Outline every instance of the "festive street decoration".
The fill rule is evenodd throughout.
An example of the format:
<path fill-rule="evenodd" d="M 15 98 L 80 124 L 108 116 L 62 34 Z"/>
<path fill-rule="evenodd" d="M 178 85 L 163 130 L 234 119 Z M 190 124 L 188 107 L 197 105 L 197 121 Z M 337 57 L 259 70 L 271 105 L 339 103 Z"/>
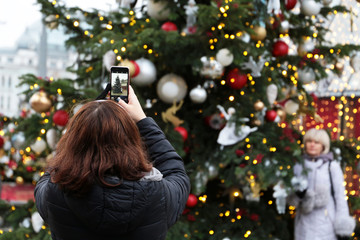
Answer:
<path fill-rule="evenodd" d="M 288 54 L 289 48 L 287 44 L 283 41 L 281 40 L 276 41 L 273 45 L 273 48 L 272 52 L 273 56 L 278 57 L 286 56 Z"/>
<path fill-rule="evenodd" d="M 186 95 L 187 91 L 187 85 L 184 79 L 176 74 L 171 73 L 165 75 L 161 78 L 157 84 L 157 93 L 160 99 L 165 102 L 168 103 L 178 102 L 183 99 Z"/>
<path fill-rule="evenodd" d="M 49 111 L 52 106 L 52 101 L 44 91 L 40 91 L 35 93 L 31 96 L 31 97 L 29 101 L 30 104 L 32 109 L 39 113 Z"/>
<path fill-rule="evenodd" d="M 53 116 L 53 120 L 55 124 L 62 127 L 66 125 L 69 119 L 69 115 L 68 115 L 67 111 L 63 110 L 58 110 L 58 112 L 57 110 Z"/>
<path fill-rule="evenodd" d="M 206 90 L 202 87 L 199 84 L 198 86 L 192 89 L 189 93 L 190 99 L 195 103 L 201 104 L 202 103 L 206 101 L 207 95 Z"/>
<path fill-rule="evenodd" d="M 171 22 L 172 21 L 168 21 L 164 23 L 163 24 L 161 27 L 161 29 L 167 32 L 175 31 L 179 30 L 178 29 L 175 23 Z"/>
<path fill-rule="evenodd" d="M 246 84 L 248 79 L 246 74 L 242 73 L 238 68 L 233 68 L 235 69 L 230 70 L 227 75 L 226 78 L 226 82 L 231 88 L 235 89 L 239 89 L 243 88 Z"/>
<path fill-rule="evenodd" d="M 147 14 L 151 17 L 160 21 L 167 20 L 170 14 L 170 10 L 167 8 L 167 4 L 166 1 L 161 1 L 149 0 L 147 3 Z"/>
<path fill-rule="evenodd" d="M 144 58 L 142 58 L 135 60 L 135 62 L 138 65 L 139 69 L 139 73 L 131 79 L 131 83 L 138 86 L 146 86 L 152 84 L 156 79 L 157 72 L 156 69 L 155 65 L 148 59 Z"/>

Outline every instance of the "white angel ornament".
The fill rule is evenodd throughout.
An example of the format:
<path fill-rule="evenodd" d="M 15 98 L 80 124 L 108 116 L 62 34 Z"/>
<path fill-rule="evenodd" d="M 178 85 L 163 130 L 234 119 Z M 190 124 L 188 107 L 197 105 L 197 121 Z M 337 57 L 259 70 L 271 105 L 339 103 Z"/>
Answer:
<path fill-rule="evenodd" d="M 246 125 L 242 125 L 237 131 L 235 122 L 231 121 L 230 119 L 234 114 L 236 112 L 235 108 L 231 107 L 226 111 L 225 110 L 222 106 L 218 105 L 217 106 L 217 107 L 224 116 L 227 121 L 227 122 L 225 126 L 220 132 L 217 141 L 217 143 L 223 146 L 227 146 L 232 145 L 244 139 L 252 132 L 256 131 L 257 127 L 250 128 L 250 127 Z M 244 123 L 249 121 L 248 117 L 239 119 Z"/>

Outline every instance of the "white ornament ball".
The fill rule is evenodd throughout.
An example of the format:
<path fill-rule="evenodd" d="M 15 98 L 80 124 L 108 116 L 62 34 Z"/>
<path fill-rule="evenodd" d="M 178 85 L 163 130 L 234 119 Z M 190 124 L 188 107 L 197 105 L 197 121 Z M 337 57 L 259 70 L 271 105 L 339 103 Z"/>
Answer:
<path fill-rule="evenodd" d="M 31 216 L 31 221 L 34 231 L 37 233 L 41 230 L 44 223 L 44 221 L 38 212 L 34 212 Z"/>
<path fill-rule="evenodd" d="M 110 71 L 111 66 L 114 66 L 116 59 L 116 53 L 115 55 L 114 51 L 110 50 L 106 52 L 103 57 L 103 64 L 108 71 Z"/>
<path fill-rule="evenodd" d="M 34 143 L 31 145 L 30 146 L 33 151 L 38 154 L 42 153 L 46 148 L 46 146 L 47 146 L 45 141 L 42 139 L 38 140 L 36 140 L 35 143 Z"/>
<path fill-rule="evenodd" d="M 132 83 L 137 86 L 146 86 L 152 84 L 156 79 L 156 68 L 154 64 L 149 60 L 144 58 L 141 58 L 134 61 L 138 64 L 140 70 L 139 74 L 135 77 L 131 79 L 131 83 Z"/>
<path fill-rule="evenodd" d="M 158 20 L 161 21 L 168 19 L 168 18 L 170 14 L 170 9 L 167 8 L 167 3 L 164 1 L 160 1 L 156 2 L 153 0 L 148 0 L 147 9 L 147 13 L 149 16 Z"/>
<path fill-rule="evenodd" d="M 56 145 L 59 139 L 58 140 L 58 135 L 56 130 L 52 128 L 53 129 L 49 129 L 46 134 L 46 140 L 48 144 L 51 149 L 55 149 L 56 147 Z"/>
<path fill-rule="evenodd" d="M 360 71 L 360 54 L 359 52 L 357 53 L 351 57 L 350 62 L 351 67 L 353 68 L 355 72 L 356 72 Z"/>
<path fill-rule="evenodd" d="M 304 84 L 308 84 L 314 81 L 315 81 L 316 77 L 314 70 L 310 68 L 305 68 L 303 69 L 299 69 L 298 72 L 298 79 Z"/>
<path fill-rule="evenodd" d="M 171 73 L 163 76 L 159 81 L 157 85 L 157 94 L 163 102 L 173 104 L 171 103 L 177 102 L 181 100 L 186 96 L 187 90 L 187 85 L 184 79 L 176 74 Z"/>
<path fill-rule="evenodd" d="M 322 7 L 322 4 L 313 0 L 303 0 L 301 3 L 301 12 L 305 15 L 307 16 L 311 16 L 319 14 Z"/>
<path fill-rule="evenodd" d="M 216 59 L 219 63 L 225 67 L 226 66 L 228 66 L 233 62 L 234 56 L 227 48 L 223 48 L 218 51 L 216 55 Z"/>
<path fill-rule="evenodd" d="M 21 148 L 25 142 L 25 136 L 23 132 L 19 132 L 19 133 L 13 135 L 11 139 L 11 141 L 14 147 L 17 149 Z"/>
<path fill-rule="evenodd" d="M 296 102 L 292 100 L 289 100 L 285 102 L 284 107 L 285 112 L 290 115 L 295 114 L 299 108 L 299 104 Z"/>
<path fill-rule="evenodd" d="M 206 98 L 207 98 L 207 94 L 206 90 L 199 85 L 197 87 L 192 89 L 189 94 L 190 95 L 190 99 L 195 103 L 200 103 L 198 104 L 205 102 Z"/>

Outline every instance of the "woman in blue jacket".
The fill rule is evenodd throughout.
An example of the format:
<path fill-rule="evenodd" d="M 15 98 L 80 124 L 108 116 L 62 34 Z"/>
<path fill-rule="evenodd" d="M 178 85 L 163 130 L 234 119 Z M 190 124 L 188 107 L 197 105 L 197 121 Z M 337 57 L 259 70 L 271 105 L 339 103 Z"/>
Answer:
<path fill-rule="evenodd" d="M 167 230 L 177 221 L 185 206 L 190 190 L 189 179 L 185 171 L 183 162 L 153 119 L 146 117 L 132 88 L 130 86 L 129 103 L 121 101 L 117 103 L 111 100 L 100 100 L 87 103 L 72 117 L 67 126 L 66 131 L 60 140 L 57 146 L 56 156 L 48 163 L 47 170 L 38 182 L 34 193 L 37 208 L 44 221 L 50 226 L 52 240 L 99 240 L 121 239 L 132 240 L 162 240 L 166 238 Z"/>

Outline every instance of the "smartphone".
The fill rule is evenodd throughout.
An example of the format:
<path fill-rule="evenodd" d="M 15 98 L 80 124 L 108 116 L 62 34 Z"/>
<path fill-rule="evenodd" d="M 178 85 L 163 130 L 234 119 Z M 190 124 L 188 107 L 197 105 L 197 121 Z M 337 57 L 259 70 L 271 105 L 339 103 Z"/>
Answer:
<path fill-rule="evenodd" d="M 126 102 L 128 102 L 128 98 L 130 79 L 129 68 L 124 66 L 112 66 L 110 70 L 110 83 L 111 87 L 110 94 L 110 98 L 116 101 L 120 100 L 118 99 L 120 98 Z"/>

